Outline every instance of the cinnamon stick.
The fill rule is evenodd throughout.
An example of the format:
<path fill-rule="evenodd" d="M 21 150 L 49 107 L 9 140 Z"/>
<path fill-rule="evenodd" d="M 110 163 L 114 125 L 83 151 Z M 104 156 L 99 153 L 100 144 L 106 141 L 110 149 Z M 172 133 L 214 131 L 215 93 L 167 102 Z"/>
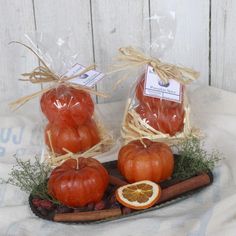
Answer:
<path fill-rule="evenodd" d="M 209 175 L 205 173 L 200 175 L 199 175 L 173 185 L 164 189 L 162 189 L 162 193 L 160 198 L 157 203 L 158 204 L 172 199 L 182 194 L 199 188 L 210 184 L 211 183 L 211 179 Z"/>
<path fill-rule="evenodd" d="M 108 209 L 96 211 L 81 212 L 75 213 L 61 213 L 55 214 L 53 220 L 59 222 L 65 222 L 84 221 L 88 221 L 99 220 L 117 216 L 120 216 L 122 213 L 120 208 L 114 208 L 112 209 Z"/>
<path fill-rule="evenodd" d="M 111 185 L 119 186 L 117 187 L 123 186 L 129 184 L 125 181 L 120 179 L 120 178 L 110 175 L 109 176 L 109 183 L 113 184 Z"/>

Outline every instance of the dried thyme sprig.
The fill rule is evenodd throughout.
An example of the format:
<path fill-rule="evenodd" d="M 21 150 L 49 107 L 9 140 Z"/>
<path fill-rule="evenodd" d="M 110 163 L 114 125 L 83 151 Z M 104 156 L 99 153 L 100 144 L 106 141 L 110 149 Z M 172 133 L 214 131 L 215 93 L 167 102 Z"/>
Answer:
<path fill-rule="evenodd" d="M 45 163 L 41 163 L 39 157 L 35 156 L 35 160 L 32 164 L 30 160 L 24 161 L 19 158 L 15 156 L 16 161 L 16 165 L 14 165 L 9 175 L 10 176 L 7 181 L 2 179 L 1 182 L 4 183 L 11 184 L 18 187 L 23 191 L 32 194 L 33 196 L 37 196 L 43 199 L 46 199 L 55 203 L 57 203 L 57 201 L 51 197 L 48 193 L 47 184 L 47 179 L 51 171 L 51 167 L 47 164 Z"/>
<path fill-rule="evenodd" d="M 204 151 L 204 146 L 201 142 L 200 139 L 193 136 L 191 136 L 187 138 L 176 147 L 178 151 L 179 156 L 176 161 L 175 163 L 175 167 L 173 177 L 179 179 L 185 179 L 193 176 L 200 173 L 206 172 L 210 170 L 212 171 L 216 165 L 218 161 L 222 159 L 221 155 L 218 151 L 214 151 L 210 153 L 208 153 L 205 149 Z"/>

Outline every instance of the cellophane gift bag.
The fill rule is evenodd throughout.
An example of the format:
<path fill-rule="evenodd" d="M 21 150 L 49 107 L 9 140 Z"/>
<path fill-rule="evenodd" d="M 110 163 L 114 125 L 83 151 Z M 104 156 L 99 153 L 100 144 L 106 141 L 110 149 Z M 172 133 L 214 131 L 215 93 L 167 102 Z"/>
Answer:
<path fill-rule="evenodd" d="M 197 135 L 198 130 L 193 128 L 190 123 L 190 106 L 187 98 L 186 85 L 198 78 L 199 73 L 189 68 L 168 63 L 159 59 L 163 52 L 171 46 L 174 39 L 175 25 L 175 15 L 171 13 L 149 17 L 150 24 L 159 28 L 157 37 L 153 39 L 149 46 L 149 53 L 145 53 L 141 50 L 131 46 L 125 47 L 119 49 L 119 54 L 117 58 L 117 62 L 114 66 L 114 71 L 121 72 L 125 72 L 117 83 L 122 83 L 122 81 L 131 77 L 132 73 L 136 76 L 135 83 L 131 86 L 121 129 L 121 133 L 125 143 L 129 142 L 133 140 L 146 138 L 151 140 L 164 142 L 170 145 L 176 143 L 187 136 L 192 135 Z"/>
<path fill-rule="evenodd" d="M 41 84 L 42 88 L 40 91 L 21 98 L 10 104 L 15 108 L 22 105 L 32 98 L 39 97 L 41 112 L 43 113 L 45 150 L 43 150 L 44 156 L 54 167 L 69 158 L 81 156 L 88 157 L 93 157 L 109 150 L 113 143 L 112 132 L 110 128 L 108 133 L 107 125 L 102 121 L 102 111 L 99 110 L 95 101 L 97 96 L 107 97 L 106 93 L 97 92 L 94 88 L 97 82 L 103 78 L 104 74 L 96 70 L 94 65 L 86 67 L 82 65 L 77 61 L 78 55 L 70 50 L 68 43 L 68 37 L 56 37 L 52 35 L 43 33 L 38 33 L 32 37 L 26 34 L 27 43 L 18 42 L 14 42 L 26 48 L 37 57 L 39 64 L 33 71 L 23 74 L 25 81 L 37 84 Z"/>

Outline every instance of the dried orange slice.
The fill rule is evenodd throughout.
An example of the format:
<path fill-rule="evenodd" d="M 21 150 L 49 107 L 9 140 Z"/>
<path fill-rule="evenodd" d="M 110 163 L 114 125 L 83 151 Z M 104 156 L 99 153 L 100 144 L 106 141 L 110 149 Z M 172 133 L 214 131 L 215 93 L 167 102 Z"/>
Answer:
<path fill-rule="evenodd" d="M 117 201 L 123 205 L 132 209 L 145 209 L 150 207 L 155 204 L 160 197 L 161 195 L 161 190 L 160 186 L 155 183 L 151 181 L 145 180 L 146 181 L 141 181 L 126 185 L 121 187 L 117 189 L 116 193 L 116 197 Z"/>

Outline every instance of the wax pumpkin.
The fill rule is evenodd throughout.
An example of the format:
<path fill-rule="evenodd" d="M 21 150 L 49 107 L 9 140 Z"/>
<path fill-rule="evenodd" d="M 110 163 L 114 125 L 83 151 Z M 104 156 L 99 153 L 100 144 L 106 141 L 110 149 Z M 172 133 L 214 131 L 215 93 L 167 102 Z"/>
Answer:
<path fill-rule="evenodd" d="M 178 132 L 182 131 L 182 130 L 184 126 L 184 109 L 179 109 L 179 107 L 166 107 L 162 106 L 158 107 L 152 107 L 147 104 L 140 104 L 135 110 L 145 122 L 155 129 L 163 133 L 164 133 L 168 134 L 172 136 L 176 134 Z"/>
<path fill-rule="evenodd" d="M 79 160 L 70 159 L 66 161 L 61 165 L 55 168 L 52 172 L 49 178 L 48 185 L 48 193 L 63 204 L 70 207 L 82 207 L 90 203 L 96 203 L 101 200 L 108 185 L 109 179 L 108 174 L 106 170 L 100 163 L 100 162 L 92 158 L 81 158 L 83 157 L 77 159 Z"/>
<path fill-rule="evenodd" d="M 83 125 L 78 127 L 77 130 L 78 135 L 80 144 L 80 150 L 83 151 L 84 151 L 90 148 L 96 144 L 100 142 L 100 138 L 98 129 L 96 124 L 94 120 L 89 120 Z"/>
<path fill-rule="evenodd" d="M 170 101 L 163 99 L 156 98 L 144 95 L 145 75 L 142 75 L 136 87 L 135 94 L 139 104 L 135 109 L 136 111 L 145 122 L 155 129 L 163 133 L 168 134 L 172 136 L 178 132 L 182 131 L 184 124 L 184 111 L 183 98 L 181 103 Z"/>
<path fill-rule="evenodd" d="M 94 104 L 89 93 L 74 88 L 66 85 L 61 85 L 56 88 L 51 89 L 42 95 L 40 103 L 42 111 L 50 122 L 54 122 L 55 120 L 59 120 L 64 122 L 70 125 L 81 125 L 85 123 L 89 118 L 90 120 L 92 116 L 94 111 Z"/>
<path fill-rule="evenodd" d="M 65 124 L 58 121 L 52 123 L 48 123 L 45 130 L 45 142 L 49 148 L 51 148 L 48 136 L 48 131 L 50 131 L 51 137 L 51 143 L 55 152 L 58 154 L 63 154 L 67 153 L 62 149 L 64 148 L 74 153 L 87 150 L 96 144 L 100 141 L 99 132 L 95 122 L 93 120 L 89 120 L 83 125 L 76 127 L 78 126 L 73 126 Z"/>
<path fill-rule="evenodd" d="M 165 180 L 171 177 L 173 172 L 174 166 L 174 159 L 173 154 L 169 146 L 163 143 L 157 142 L 153 142 L 147 139 L 143 139 L 142 142 L 138 141 L 132 141 L 126 145 L 121 148 L 118 155 L 118 168 L 120 172 L 125 178 L 128 182 L 132 183 L 137 181 L 148 180 L 156 182 L 160 182 Z"/>

